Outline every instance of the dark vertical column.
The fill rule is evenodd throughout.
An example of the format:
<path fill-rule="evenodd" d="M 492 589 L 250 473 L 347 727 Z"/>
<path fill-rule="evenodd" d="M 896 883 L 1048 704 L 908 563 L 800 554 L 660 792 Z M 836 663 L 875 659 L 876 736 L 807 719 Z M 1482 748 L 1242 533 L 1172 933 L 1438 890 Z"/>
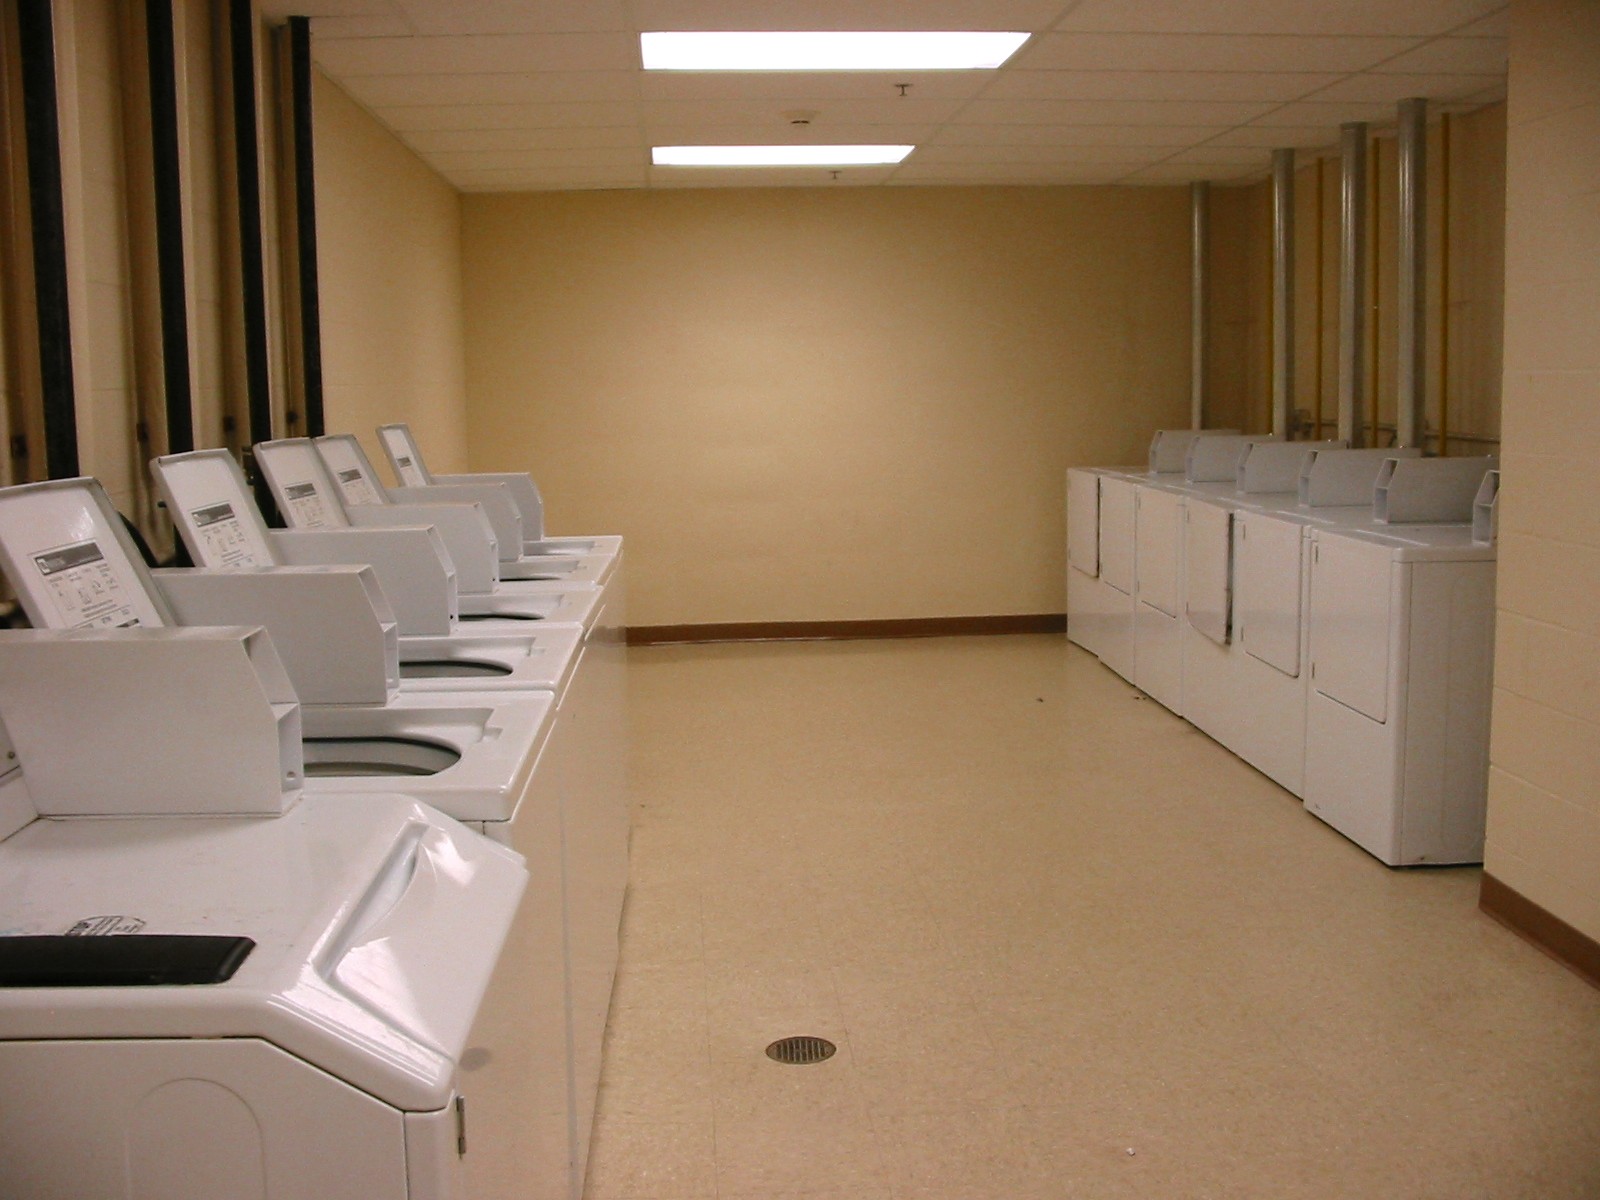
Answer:
<path fill-rule="evenodd" d="M 175 51 L 171 0 L 146 0 L 147 56 L 150 92 L 152 151 L 166 425 L 166 453 L 180 453 L 195 449 L 186 283 L 186 250 L 183 220 Z"/>
<path fill-rule="evenodd" d="M 35 296 L 38 318 L 39 355 L 46 448 L 46 472 L 49 478 L 75 477 L 79 472 L 61 164 L 53 21 L 50 0 L 23 0 L 18 6 L 30 210 L 33 238 Z"/>
<path fill-rule="evenodd" d="M 298 265 L 300 332 L 305 436 L 316 437 L 325 433 L 322 376 L 317 246 L 310 20 L 304 16 L 288 18 L 294 167 L 296 240 Z"/>
<path fill-rule="evenodd" d="M 262 226 L 262 203 L 259 158 L 259 136 L 256 101 L 257 83 L 254 37 L 255 19 L 250 0 L 230 0 L 228 21 L 238 216 L 245 372 L 251 443 L 268 440 L 273 437 L 268 356 L 268 342 Z"/>

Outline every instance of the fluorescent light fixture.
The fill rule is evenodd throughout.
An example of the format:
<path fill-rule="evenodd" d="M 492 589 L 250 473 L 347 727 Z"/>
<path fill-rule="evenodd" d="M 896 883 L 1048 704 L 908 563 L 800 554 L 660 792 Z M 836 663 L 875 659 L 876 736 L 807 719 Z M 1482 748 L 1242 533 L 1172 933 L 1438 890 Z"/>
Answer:
<path fill-rule="evenodd" d="M 646 70 L 706 71 L 923 71 L 969 69 L 995 69 L 1002 65 L 1031 35 L 1024 32 L 647 32 L 640 34 L 643 65 Z"/>
<path fill-rule="evenodd" d="M 658 166 L 703 167 L 768 167 L 801 166 L 836 167 L 898 164 L 916 147 L 908 145 L 692 145 L 688 146 L 658 146 L 652 148 L 652 162 Z"/>

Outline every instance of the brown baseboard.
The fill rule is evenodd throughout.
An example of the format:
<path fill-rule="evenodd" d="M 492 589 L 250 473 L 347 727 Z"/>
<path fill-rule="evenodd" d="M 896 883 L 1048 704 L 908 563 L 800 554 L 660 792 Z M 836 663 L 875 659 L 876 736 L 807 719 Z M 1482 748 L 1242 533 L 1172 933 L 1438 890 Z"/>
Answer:
<path fill-rule="evenodd" d="M 1600 988 L 1600 943 L 1575 928 L 1485 872 L 1480 889 L 1480 910 L 1532 943 L 1594 985 Z"/>
<path fill-rule="evenodd" d="M 1049 633 L 1063 633 L 1067 624 L 1064 613 L 1039 614 L 829 621 L 711 623 L 628 627 L 627 642 L 630 646 L 758 641 L 837 640 Z"/>

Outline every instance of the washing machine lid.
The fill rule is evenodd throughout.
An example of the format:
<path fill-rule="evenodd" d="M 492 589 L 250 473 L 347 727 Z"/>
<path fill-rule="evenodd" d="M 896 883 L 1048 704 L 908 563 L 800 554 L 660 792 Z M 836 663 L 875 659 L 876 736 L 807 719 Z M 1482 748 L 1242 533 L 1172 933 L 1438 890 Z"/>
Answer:
<path fill-rule="evenodd" d="M 340 489 L 346 503 L 364 504 L 387 503 L 390 497 L 356 436 L 352 434 L 331 434 L 315 438 L 312 444 Z"/>
<path fill-rule="evenodd" d="M 416 487 L 432 485 L 434 480 L 406 423 L 394 423 L 378 426 L 378 436 L 396 476 L 404 486 Z"/>
<path fill-rule="evenodd" d="M 292 528 L 342 528 L 350 525 L 345 509 L 345 491 L 324 462 L 309 438 L 293 438 L 257 443 L 253 448 L 254 459 L 265 477 L 286 522 Z M 376 497 L 359 501 L 365 503 L 382 503 L 388 498 L 381 491 Z"/>
<path fill-rule="evenodd" d="M 250 938 L 253 946 L 225 982 L 150 986 L 0 987 L 0 1039 L 260 1038 L 405 1111 L 433 1111 L 448 1103 L 463 1048 L 527 879 L 521 858 L 408 797 L 392 795 L 305 799 L 282 817 L 265 819 L 37 820 L 0 846 L 0 876 L 7 878 L 6 936 L 179 934 Z"/>
<path fill-rule="evenodd" d="M 63 630 L 169 626 L 176 623 L 150 579 L 149 571 L 98 481 L 82 477 L 16 486 L 0 490 L 0 561 L 34 628 Z"/>
<path fill-rule="evenodd" d="M 226 450 L 214 449 L 157 457 L 150 468 L 173 521 L 196 565 L 214 569 L 254 567 L 263 568 L 281 565 L 269 542 L 268 532 L 240 466 Z"/>

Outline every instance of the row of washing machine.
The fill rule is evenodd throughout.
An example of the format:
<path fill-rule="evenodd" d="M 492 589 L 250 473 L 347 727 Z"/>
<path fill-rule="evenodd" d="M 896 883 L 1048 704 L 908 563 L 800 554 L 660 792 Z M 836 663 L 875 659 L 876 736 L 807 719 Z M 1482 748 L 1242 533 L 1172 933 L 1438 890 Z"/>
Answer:
<path fill-rule="evenodd" d="M 255 460 L 288 529 L 268 529 L 239 465 L 223 450 L 168 456 L 150 466 L 195 569 L 151 569 L 97 482 L 79 478 L 0 490 L 0 562 L 34 628 L 0 633 L 0 1102 L 0 1194 L 22 1197 L 76 1197 L 456 1200 L 511 1181 L 527 1197 L 580 1200 L 628 872 L 622 539 L 544 537 L 539 493 L 526 476 L 431 476 L 404 425 L 379 431 L 401 486 L 384 487 L 353 436 L 258 443 Z"/>
<path fill-rule="evenodd" d="M 1481 862 L 1484 836 L 1493 651 L 1495 559 L 1493 515 L 1499 479 L 1493 458 L 1422 458 L 1416 451 L 1347 449 L 1342 443 L 1281 442 L 1223 431 L 1160 431 L 1144 468 L 1073 469 L 1068 472 L 1068 635 L 1113 670 L 1302 799 L 1307 809 L 1388 865 Z"/>

